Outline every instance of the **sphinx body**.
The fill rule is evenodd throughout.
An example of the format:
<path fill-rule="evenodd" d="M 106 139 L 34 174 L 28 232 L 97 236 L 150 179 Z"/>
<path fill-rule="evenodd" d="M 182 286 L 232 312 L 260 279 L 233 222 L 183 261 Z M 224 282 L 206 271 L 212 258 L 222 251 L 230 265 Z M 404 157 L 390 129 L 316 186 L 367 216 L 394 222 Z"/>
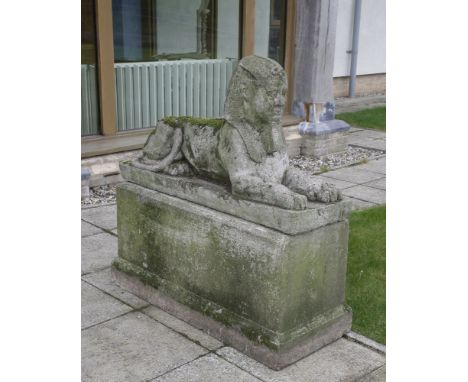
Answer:
<path fill-rule="evenodd" d="M 287 87 L 285 71 L 273 60 L 256 56 L 247 56 L 240 61 L 231 79 L 226 100 L 224 118 L 217 120 L 203 120 L 187 117 L 172 117 L 159 121 L 155 129 L 150 135 L 143 150 L 143 156 L 134 161 L 134 166 L 175 176 L 199 175 L 229 184 L 233 194 L 239 197 L 285 208 L 298 210 L 305 209 L 307 201 L 335 202 L 341 199 L 341 195 L 334 185 L 289 166 L 287 148 L 281 123 Z"/>

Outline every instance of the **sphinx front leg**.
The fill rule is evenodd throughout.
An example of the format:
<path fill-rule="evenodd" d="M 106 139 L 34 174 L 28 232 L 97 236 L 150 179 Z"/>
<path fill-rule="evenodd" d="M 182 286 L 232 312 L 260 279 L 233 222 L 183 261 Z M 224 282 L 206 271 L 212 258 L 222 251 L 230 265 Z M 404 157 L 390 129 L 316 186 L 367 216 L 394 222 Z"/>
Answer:
<path fill-rule="evenodd" d="M 342 198 L 341 192 L 331 183 L 324 182 L 322 179 L 310 175 L 306 172 L 292 167 L 288 167 L 283 178 L 283 184 L 293 191 L 306 196 L 309 200 L 323 202 L 327 203 L 334 202 L 341 200 Z"/>
<path fill-rule="evenodd" d="M 306 208 L 307 199 L 304 195 L 294 192 L 283 185 L 278 183 L 265 182 L 259 177 L 246 175 L 238 176 L 231 176 L 232 193 L 237 196 L 250 200 L 256 201 L 276 206 L 287 209 L 301 210 Z"/>

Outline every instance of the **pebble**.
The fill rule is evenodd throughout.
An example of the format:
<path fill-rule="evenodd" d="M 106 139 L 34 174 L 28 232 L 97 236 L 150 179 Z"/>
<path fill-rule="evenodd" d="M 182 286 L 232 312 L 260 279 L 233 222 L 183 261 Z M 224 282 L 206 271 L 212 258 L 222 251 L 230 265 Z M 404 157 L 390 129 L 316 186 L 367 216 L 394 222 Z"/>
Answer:
<path fill-rule="evenodd" d="M 290 159 L 290 166 L 292 166 L 312 173 L 313 174 L 318 174 L 332 170 L 356 164 L 363 163 L 369 160 L 378 158 L 385 154 L 385 151 L 364 148 L 351 146 L 348 146 L 347 150 L 343 152 L 330 154 L 319 158 L 314 158 L 302 156 L 297 156 Z"/>

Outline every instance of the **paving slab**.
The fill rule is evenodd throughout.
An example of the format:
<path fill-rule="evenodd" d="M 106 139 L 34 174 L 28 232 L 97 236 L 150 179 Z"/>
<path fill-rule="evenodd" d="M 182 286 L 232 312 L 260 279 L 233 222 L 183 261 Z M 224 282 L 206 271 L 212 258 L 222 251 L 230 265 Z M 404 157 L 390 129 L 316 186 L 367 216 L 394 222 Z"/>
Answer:
<path fill-rule="evenodd" d="M 382 178 L 380 179 L 366 183 L 362 184 L 365 186 L 376 188 L 383 190 L 386 190 L 386 178 Z"/>
<path fill-rule="evenodd" d="M 381 139 L 385 140 L 386 138 L 386 132 L 378 131 L 379 130 L 360 128 L 362 129 L 354 134 L 353 133 L 353 137 L 360 137 L 366 139 Z"/>
<path fill-rule="evenodd" d="M 249 374 L 245 371 L 222 359 L 214 354 L 208 354 L 158 378 L 154 379 L 155 382 L 211 382 L 256 382 L 261 380 Z"/>
<path fill-rule="evenodd" d="M 158 377 L 207 353 L 208 351 L 140 312 L 130 312 L 130 313 L 82 331 L 82 381 L 110 381 L 115 382 L 126 381 L 147 381 Z"/>
<path fill-rule="evenodd" d="M 312 381 L 316 382 L 353 381 L 363 377 L 385 364 L 385 356 L 363 346 L 344 339 L 340 339 L 292 365 L 280 371 L 274 371 L 250 358 L 230 347 L 225 347 L 217 350 L 217 354 L 258 378 L 264 381 L 279 382 L 308 382 Z"/>
<path fill-rule="evenodd" d="M 359 382 L 385 382 L 386 380 L 386 367 L 385 365 L 381 367 L 380 367 L 374 371 L 368 374 L 359 380 Z"/>
<path fill-rule="evenodd" d="M 96 227 L 93 225 L 82 220 L 81 223 L 81 237 L 84 237 L 94 235 L 99 233 L 103 233 L 103 231 L 97 227 Z"/>
<path fill-rule="evenodd" d="M 349 130 L 348 129 L 348 133 L 354 133 L 359 131 L 363 131 L 364 130 L 363 128 L 355 127 L 351 126 Z"/>
<path fill-rule="evenodd" d="M 121 288 L 116 284 L 112 278 L 111 271 L 110 267 L 106 269 L 83 276 L 82 279 L 86 281 L 101 290 L 109 294 L 136 309 L 140 309 L 149 305 L 149 303 L 143 300 L 129 292 Z"/>
<path fill-rule="evenodd" d="M 100 206 L 86 209 L 82 209 L 81 214 L 82 219 L 104 229 L 109 230 L 115 229 L 117 226 L 117 212 L 115 203 L 110 205 Z"/>
<path fill-rule="evenodd" d="M 322 180 L 326 182 L 332 183 L 340 190 L 341 190 L 357 185 L 356 183 L 353 183 L 337 179 L 328 178 L 325 176 L 320 175 L 316 177 L 323 179 Z"/>
<path fill-rule="evenodd" d="M 132 310 L 131 307 L 102 292 L 102 291 L 87 283 L 82 281 L 81 284 L 81 325 L 82 329 L 103 322 L 121 315 Z"/>
<path fill-rule="evenodd" d="M 386 191 L 379 189 L 362 185 L 358 185 L 353 187 L 348 188 L 342 191 L 343 195 L 355 198 L 360 200 L 377 204 L 385 204 L 386 200 Z"/>
<path fill-rule="evenodd" d="M 107 233 L 102 233 L 82 238 L 81 243 L 81 272 L 84 274 L 101 270 L 110 266 L 114 258 L 117 258 L 118 244 L 117 237 Z"/>
<path fill-rule="evenodd" d="M 377 204 L 369 202 L 367 202 L 357 199 L 346 196 L 343 196 L 343 200 L 347 200 L 350 201 L 350 211 L 354 211 L 361 210 L 377 206 Z"/>
<path fill-rule="evenodd" d="M 368 182 L 382 178 L 385 175 L 360 168 L 360 166 L 352 166 L 350 167 L 343 168 L 336 170 L 330 171 L 321 175 L 327 178 L 337 179 L 357 184 L 367 183 Z"/>
<path fill-rule="evenodd" d="M 223 343 L 212 337 L 202 331 L 198 329 L 154 306 L 150 306 L 142 310 L 142 312 L 153 318 L 161 323 L 186 336 L 193 341 L 210 350 L 214 350 L 219 348 L 223 346 Z"/>
<path fill-rule="evenodd" d="M 386 157 L 382 157 L 374 160 L 372 160 L 365 164 L 359 165 L 360 170 L 361 169 L 370 171 L 383 174 L 386 174 Z"/>

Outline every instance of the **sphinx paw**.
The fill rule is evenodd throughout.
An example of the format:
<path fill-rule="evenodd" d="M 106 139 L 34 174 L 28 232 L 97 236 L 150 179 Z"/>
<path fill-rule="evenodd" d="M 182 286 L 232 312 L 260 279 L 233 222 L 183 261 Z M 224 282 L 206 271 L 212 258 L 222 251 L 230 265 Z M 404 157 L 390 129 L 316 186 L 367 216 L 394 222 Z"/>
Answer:
<path fill-rule="evenodd" d="M 340 190 L 338 190 L 334 184 L 324 182 L 320 184 L 314 185 L 309 192 L 307 196 L 309 200 L 322 202 L 325 203 L 332 203 L 338 201 L 342 199 L 342 195 Z"/>

